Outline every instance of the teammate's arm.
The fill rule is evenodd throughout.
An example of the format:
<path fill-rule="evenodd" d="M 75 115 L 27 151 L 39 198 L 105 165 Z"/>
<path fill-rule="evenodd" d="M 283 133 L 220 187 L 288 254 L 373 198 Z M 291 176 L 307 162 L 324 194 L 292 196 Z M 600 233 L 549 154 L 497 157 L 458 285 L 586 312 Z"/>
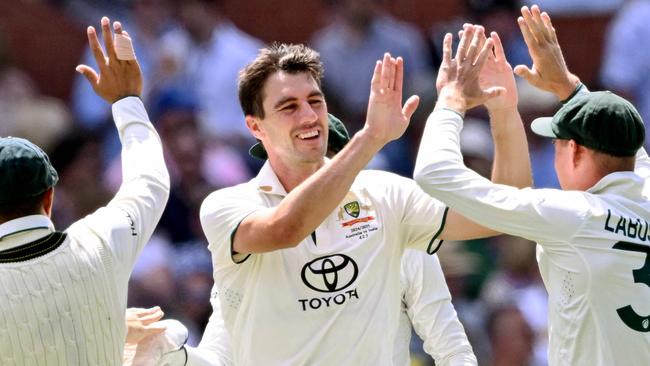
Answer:
<path fill-rule="evenodd" d="M 486 60 L 479 76 L 479 83 L 484 87 L 499 87 L 504 90 L 495 97 L 484 102 L 490 116 L 490 123 L 495 150 L 492 177 L 493 182 L 522 188 L 532 186 L 532 178 L 528 146 L 522 120 L 517 108 L 518 99 L 516 86 L 511 66 L 506 59 L 503 47 L 499 36 L 493 31 L 490 38 L 494 45 L 494 51 L 488 50 Z M 440 234 L 442 239 L 451 240 L 463 240 L 500 234 L 468 219 L 454 211 L 450 209 L 444 231 Z M 483 27 L 477 27 L 479 43 L 475 46 L 480 49 L 488 42 L 483 32 Z M 469 31 L 474 29 L 466 27 Z"/>
<path fill-rule="evenodd" d="M 340 202 L 348 191 L 358 173 L 383 146 L 390 141 L 398 138 L 403 134 L 418 103 L 418 97 L 411 97 L 402 107 L 403 62 L 401 58 L 394 59 L 387 53 L 382 62 L 377 62 L 373 75 L 366 124 L 333 159 L 290 192 L 277 207 L 255 211 L 242 220 L 234 235 L 232 246 L 234 251 L 241 254 L 266 252 L 295 246 L 316 229 Z"/>
<path fill-rule="evenodd" d="M 404 291 L 404 298 L 407 314 L 415 331 L 422 340 L 425 352 L 431 356 L 439 366 L 468 366 L 477 365 L 477 361 L 463 327 L 451 302 L 451 295 L 447 287 L 437 255 L 428 255 L 424 252 L 408 249 L 403 253 L 402 264 L 402 275 L 406 287 Z"/>
<path fill-rule="evenodd" d="M 88 27 L 87 34 L 90 47 L 98 65 L 99 73 L 86 65 L 79 65 L 76 70 L 84 75 L 96 93 L 112 105 L 115 122 L 122 145 L 122 184 L 116 195 L 106 207 L 100 209 L 103 215 L 91 215 L 85 222 L 91 223 L 92 228 L 109 243 L 117 258 L 125 263 L 133 263 L 136 255 L 148 240 L 165 206 L 169 193 L 170 182 L 163 155 L 161 142 L 147 115 L 140 97 L 142 90 L 142 73 L 134 55 L 130 39 L 124 38 L 129 59 L 118 58 L 113 37 L 107 17 L 102 17 L 101 25 L 105 51 L 101 47 L 94 28 Z M 118 21 L 113 24 L 117 38 L 129 36 L 122 29 Z"/>

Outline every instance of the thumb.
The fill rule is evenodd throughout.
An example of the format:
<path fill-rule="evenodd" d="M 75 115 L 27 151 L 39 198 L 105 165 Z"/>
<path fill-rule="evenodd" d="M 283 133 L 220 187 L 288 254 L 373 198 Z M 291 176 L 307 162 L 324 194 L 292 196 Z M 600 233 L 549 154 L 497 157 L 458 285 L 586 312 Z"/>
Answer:
<path fill-rule="evenodd" d="M 530 83 L 534 78 L 534 73 L 531 69 L 524 65 L 516 65 L 513 71 L 516 75 L 523 78 L 529 82 Z"/>
<path fill-rule="evenodd" d="M 90 67 L 86 65 L 79 65 L 74 69 L 78 72 L 84 76 L 90 83 L 93 87 L 94 88 L 97 84 L 99 80 L 99 75 Z"/>
<path fill-rule="evenodd" d="M 410 120 L 410 119 L 417 108 L 419 104 L 419 97 L 416 95 L 412 95 L 406 102 L 403 107 L 402 111 L 405 116 Z"/>

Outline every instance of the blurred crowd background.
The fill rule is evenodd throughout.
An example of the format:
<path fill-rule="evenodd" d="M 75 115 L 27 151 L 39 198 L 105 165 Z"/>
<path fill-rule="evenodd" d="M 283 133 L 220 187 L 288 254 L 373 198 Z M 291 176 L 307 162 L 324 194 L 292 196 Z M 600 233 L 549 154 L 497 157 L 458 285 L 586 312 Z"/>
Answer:
<path fill-rule="evenodd" d="M 370 166 L 410 177 L 421 132 L 435 101 L 435 76 L 440 60 L 441 41 L 445 32 L 456 33 L 464 22 L 475 22 L 500 33 L 511 65 L 532 63 L 516 23 L 520 6 L 533 3 L 514 0 L 31 0 L 0 0 L 0 134 L 27 137 L 45 148 L 62 178 L 56 189 L 53 220 L 61 229 L 106 203 L 120 184 L 119 141 L 111 119 L 110 106 L 94 95 L 86 80 L 73 71 L 78 62 L 96 66 L 87 47 L 85 29 L 89 24 L 98 28 L 101 15 L 122 22 L 134 39 L 137 56 L 145 77 L 144 100 L 151 118 L 160 133 L 172 179 L 172 193 L 156 233 L 144 251 L 134 271 L 129 291 L 129 306 L 162 306 L 168 317 L 177 318 L 191 328 L 190 344 L 197 344 L 211 311 L 208 299 L 212 283 L 211 259 L 199 223 L 198 209 L 204 197 L 213 190 L 253 178 L 262 163 L 246 154 L 253 140 L 246 129 L 237 98 L 237 73 L 269 42 L 305 42 L 320 52 L 326 71 L 323 85 L 330 111 L 342 119 L 352 133 L 363 125 L 372 67 L 386 50 L 405 59 L 406 94 L 419 94 L 423 101 L 405 136 L 385 147 Z M 439 254 L 455 306 L 482 365 L 546 365 L 546 295 L 536 264 L 534 243 L 503 235 L 489 240 L 445 243 Z M 632 100 L 647 121 L 650 116 L 650 0 L 540 0 L 536 2 L 551 15 L 569 67 L 592 89 L 610 89 Z M 486 112 L 480 108 L 469 113 L 461 140 L 467 164 L 488 177 L 492 161 L 492 141 Z M 553 168 L 553 149 L 549 141 L 528 135 L 536 187 L 559 187 Z M 555 98 L 518 80 L 520 111 L 526 125 L 535 117 L 552 114 L 559 106 Z M 413 365 L 433 364 L 422 352 L 418 337 L 413 337 Z"/>

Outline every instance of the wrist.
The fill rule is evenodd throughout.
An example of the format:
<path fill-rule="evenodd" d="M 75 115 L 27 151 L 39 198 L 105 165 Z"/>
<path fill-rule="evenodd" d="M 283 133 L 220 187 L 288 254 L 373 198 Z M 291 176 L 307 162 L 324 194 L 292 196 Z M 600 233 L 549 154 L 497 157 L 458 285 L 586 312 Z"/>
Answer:
<path fill-rule="evenodd" d="M 382 147 L 390 141 L 375 134 L 367 125 L 360 130 L 354 135 L 353 139 L 359 140 L 362 145 L 370 150 L 374 154 L 378 152 Z"/>
<path fill-rule="evenodd" d="M 458 113 L 462 116 L 464 116 L 467 109 L 467 103 L 464 97 L 453 91 L 447 90 L 447 88 L 442 88 L 440 92 L 434 109 L 439 109 L 443 108 L 452 110 Z"/>
<path fill-rule="evenodd" d="M 564 103 L 569 99 L 576 93 L 578 89 L 581 84 L 580 79 L 576 76 L 568 72 L 566 82 L 561 85 L 557 87 L 554 93 L 559 100 Z"/>

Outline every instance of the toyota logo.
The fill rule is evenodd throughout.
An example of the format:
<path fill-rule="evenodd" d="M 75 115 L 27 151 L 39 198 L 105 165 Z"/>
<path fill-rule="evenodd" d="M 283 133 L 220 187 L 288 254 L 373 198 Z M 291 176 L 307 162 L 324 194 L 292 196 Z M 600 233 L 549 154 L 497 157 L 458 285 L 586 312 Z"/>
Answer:
<path fill-rule="evenodd" d="M 301 272 L 301 277 L 306 286 L 318 292 L 334 292 L 339 291 L 348 287 L 356 280 L 358 273 L 358 267 L 352 258 L 341 254 L 333 254 L 335 255 L 326 256 L 315 259 L 304 265 Z"/>

